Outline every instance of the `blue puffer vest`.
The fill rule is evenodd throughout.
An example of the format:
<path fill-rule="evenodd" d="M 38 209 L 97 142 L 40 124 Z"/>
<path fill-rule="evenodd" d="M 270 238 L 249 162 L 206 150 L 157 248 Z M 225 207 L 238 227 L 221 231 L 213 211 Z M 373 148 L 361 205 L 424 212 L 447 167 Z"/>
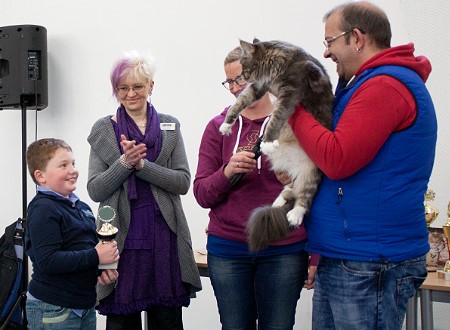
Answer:
<path fill-rule="evenodd" d="M 429 249 L 427 228 L 424 216 L 424 196 L 433 167 L 437 134 L 437 122 L 432 100 L 422 80 L 417 73 L 407 68 L 396 66 L 383 66 L 363 72 L 355 82 L 337 93 L 334 108 L 333 129 L 335 128 L 346 106 L 354 92 L 367 80 L 378 75 L 388 75 L 402 82 L 413 94 L 416 102 L 417 114 L 415 122 L 409 127 L 390 136 L 371 163 L 346 179 L 340 180 L 332 180 L 324 177 L 316 196 L 306 222 L 309 241 L 308 250 L 327 257 L 360 261 L 389 262 L 400 262 L 426 254 Z"/>

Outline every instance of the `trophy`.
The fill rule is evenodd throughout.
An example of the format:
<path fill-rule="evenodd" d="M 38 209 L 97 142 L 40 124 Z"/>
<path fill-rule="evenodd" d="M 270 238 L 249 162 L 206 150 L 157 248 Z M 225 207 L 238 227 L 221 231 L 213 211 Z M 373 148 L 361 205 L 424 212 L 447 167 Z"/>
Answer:
<path fill-rule="evenodd" d="M 444 224 L 443 225 L 443 229 L 444 235 L 446 239 L 447 245 L 447 247 L 449 251 L 449 257 L 450 255 L 449 241 L 450 233 L 450 202 L 449 202 L 447 210 L 447 214 L 448 218 L 446 223 Z M 450 259 L 448 260 L 447 260 L 443 270 L 438 272 L 438 277 L 446 280 L 450 280 Z"/>
<path fill-rule="evenodd" d="M 438 217 L 439 213 L 439 211 L 435 208 L 429 204 L 429 202 L 434 200 L 435 196 L 435 194 L 433 190 L 427 190 L 424 196 L 425 200 L 424 202 L 425 214 L 425 218 L 427 226 L 428 227 L 430 227 L 431 223 Z"/>
<path fill-rule="evenodd" d="M 448 218 L 446 223 L 443 226 L 444 235 L 445 235 L 447 243 L 447 247 L 448 247 L 450 232 L 450 202 L 449 202 L 447 210 L 447 214 Z M 444 267 L 444 271 L 448 273 L 450 273 L 450 258 L 446 263 Z M 450 247 L 449 249 L 449 257 L 450 255 Z"/>
<path fill-rule="evenodd" d="M 107 244 L 111 242 L 116 236 L 119 229 L 110 224 L 116 217 L 116 211 L 110 206 L 103 206 L 99 208 L 97 218 L 102 223 L 101 227 L 97 229 L 97 235 L 103 244 Z M 100 269 L 117 269 L 117 262 L 109 264 L 102 264 L 97 267 Z"/>

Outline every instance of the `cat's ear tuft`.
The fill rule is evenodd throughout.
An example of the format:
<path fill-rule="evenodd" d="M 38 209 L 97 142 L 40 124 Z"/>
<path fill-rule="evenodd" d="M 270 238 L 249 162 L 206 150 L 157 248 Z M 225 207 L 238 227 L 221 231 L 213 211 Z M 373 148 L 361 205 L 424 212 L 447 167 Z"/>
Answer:
<path fill-rule="evenodd" d="M 253 53 L 255 52 L 255 48 L 253 44 L 250 43 L 243 40 L 240 40 L 240 44 L 244 52 L 248 52 Z"/>
<path fill-rule="evenodd" d="M 253 44 L 259 43 L 261 41 L 259 39 L 255 37 L 253 40 Z"/>

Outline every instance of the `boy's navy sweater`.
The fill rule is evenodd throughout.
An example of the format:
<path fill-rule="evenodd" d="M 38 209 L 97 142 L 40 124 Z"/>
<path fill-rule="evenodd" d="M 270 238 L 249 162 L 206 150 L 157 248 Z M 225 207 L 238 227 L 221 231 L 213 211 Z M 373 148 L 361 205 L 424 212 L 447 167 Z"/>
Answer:
<path fill-rule="evenodd" d="M 92 308 L 96 302 L 96 289 L 99 259 L 95 248 L 97 241 L 95 219 L 89 206 L 85 203 L 79 200 L 74 203 L 68 199 L 49 193 L 38 192 L 28 206 L 26 238 L 26 252 L 33 264 L 33 272 L 29 287 L 29 292 L 33 297 L 47 303 L 68 308 L 79 309 L 85 309 Z"/>

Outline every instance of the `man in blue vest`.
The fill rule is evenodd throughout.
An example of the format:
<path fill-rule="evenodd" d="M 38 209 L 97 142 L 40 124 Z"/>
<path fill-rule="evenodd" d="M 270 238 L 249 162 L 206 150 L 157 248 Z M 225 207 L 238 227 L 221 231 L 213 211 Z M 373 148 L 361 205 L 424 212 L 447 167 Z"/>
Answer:
<path fill-rule="evenodd" d="M 307 227 L 309 251 L 321 255 L 316 275 L 313 302 L 313 329 L 401 329 L 408 302 L 427 276 L 426 255 L 429 249 L 427 228 L 424 216 L 423 200 L 434 162 L 437 133 L 437 123 L 434 107 L 425 84 L 432 67 L 427 58 L 414 55 L 414 44 L 390 47 L 391 33 L 389 20 L 382 10 L 368 2 L 352 2 L 336 7 L 325 15 L 325 57 L 335 61 L 339 79 L 333 111 L 333 129 L 323 128 L 300 104 L 289 122 L 304 149 L 323 172 L 324 177 L 305 223 Z"/>

